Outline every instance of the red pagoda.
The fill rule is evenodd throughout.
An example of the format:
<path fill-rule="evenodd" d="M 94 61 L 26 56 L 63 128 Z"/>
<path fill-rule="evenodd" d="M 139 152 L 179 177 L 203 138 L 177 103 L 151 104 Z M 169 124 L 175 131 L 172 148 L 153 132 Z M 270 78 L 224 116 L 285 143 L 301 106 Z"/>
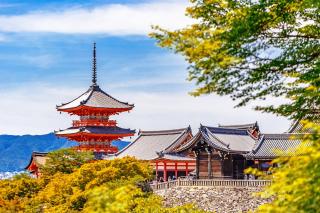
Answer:
<path fill-rule="evenodd" d="M 93 65 L 92 84 L 88 90 L 77 98 L 69 102 L 56 107 L 59 112 L 66 112 L 72 115 L 76 115 L 80 117 L 79 120 L 74 120 L 72 127 L 54 133 L 59 137 L 64 137 L 70 140 L 74 140 L 80 144 L 75 148 L 79 151 L 84 151 L 89 150 L 95 153 L 108 154 L 112 154 L 118 151 L 117 147 L 112 146 L 110 142 L 126 137 L 135 135 L 135 130 L 124 129 L 117 126 L 116 120 L 110 120 L 109 117 L 123 112 L 129 111 L 135 106 L 130 104 L 117 100 L 102 90 L 97 84 L 96 53 L 96 45 L 94 42 L 93 57 Z"/>

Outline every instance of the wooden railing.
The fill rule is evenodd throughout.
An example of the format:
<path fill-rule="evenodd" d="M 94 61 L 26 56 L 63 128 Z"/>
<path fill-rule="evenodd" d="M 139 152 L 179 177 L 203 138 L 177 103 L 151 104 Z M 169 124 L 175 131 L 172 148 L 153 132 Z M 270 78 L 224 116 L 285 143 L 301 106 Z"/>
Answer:
<path fill-rule="evenodd" d="M 178 186 L 184 187 L 189 186 L 193 186 L 218 187 L 262 187 L 267 186 L 271 184 L 271 180 L 238 180 L 208 179 L 187 180 L 181 179 L 165 182 L 161 182 L 150 184 L 151 188 L 155 191 L 160 190 L 172 188 Z"/>
<path fill-rule="evenodd" d="M 117 122 L 114 120 L 74 120 L 73 123 L 73 127 L 90 126 L 116 126 Z"/>

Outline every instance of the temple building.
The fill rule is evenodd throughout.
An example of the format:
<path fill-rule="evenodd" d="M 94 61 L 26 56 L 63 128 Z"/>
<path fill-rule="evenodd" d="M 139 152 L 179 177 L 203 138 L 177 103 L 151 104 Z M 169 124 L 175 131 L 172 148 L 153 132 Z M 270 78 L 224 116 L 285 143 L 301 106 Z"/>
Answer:
<path fill-rule="evenodd" d="M 37 178 L 42 175 L 41 174 L 39 168 L 45 164 L 47 159 L 48 159 L 47 154 L 49 153 L 45 152 L 33 152 L 30 160 L 28 165 L 25 168 L 25 170 L 29 171 L 31 175 L 32 175 Z"/>
<path fill-rule="evenodd" d="M 259 131 L 259 127 L 257 123 L 242 125 L 221 126 L 217 127 L 201 126 L 198 133 L 187 143 L 175 151 L 180 154 L 195 153 L 196 163 L 196 168 L 195 172 L 197 178 L 223 178 L 242 179 L 245 177 L 244 170 L 249 167 L 253 167 L 262 170 L 267 171 L 269 167 L 276 166 L 271 163 L 274 158 L 284 155 L 292 155 L 296 148 L 301 142 L 301 137 L 304 133 L 291 133 L 269 134 L 264 134 Z"/>
<path fill-rule="evenodd" d="M 136 140 L 134 141 L 121 151 L 115 154 L 114 158 L 119 158 L 127 156 L 132 156 L 138 159 L 148 161 L 150 162 L 154 169 L 156 177 L 160 178 L 161 176 L 165 181 L 169 177 L 173 177 L 188 176 L 189 173 L 195 170 L 195 159 L 193 153 L 183 154 L 179 154 L 175 151 L 188 142 L 193 136 L 190 127 L 186 128 L 169 130 L 153 131 L 140 131 L 138 136 Z"/>
<path fill-rule="evenodd" d="M 79 145 L 75 148 L 80 151 L 92 151 L 96 154 L 110 154 L 115 153 L 118 151 L 117 147 L 112 146 L 110 142 L 127 137 L 135 135 L 135 130 L 126 129 L 118 127 L 116 120 L 111 120 L 109 116 L 117 115 L 123 112 L 128 112 L 133 109 L 134 105 L 119 101 L 105 92 L 98 86 L 97 81 L 96 54 L 96 45 L 94 42 L 93 55 L 93 60 L 92 83 L 88 90 L 75 99 L 67 103 L 64 103 L 56 107 L 58 112 L 65 112 L 71 115 L 75 115 L 79 116 L 79 120 L 74 120 L 71 127 L 64 130 L 55 131 L 56 136 L 66 138 L 78 142 Z"/>

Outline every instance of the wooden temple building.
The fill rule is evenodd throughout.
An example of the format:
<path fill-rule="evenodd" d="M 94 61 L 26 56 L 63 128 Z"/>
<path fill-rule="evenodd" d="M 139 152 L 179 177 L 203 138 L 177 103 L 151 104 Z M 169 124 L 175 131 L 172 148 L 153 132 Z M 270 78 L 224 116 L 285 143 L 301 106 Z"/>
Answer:
<path fill-rule="evenodd" d="M 222 125 L 215 127 L 205 126 L 201 125 L 198 132 L 193 137 L 190 127 L 185 129 L 158 131 L 140 131 L 138 138 L 120 152 L 116 153 L 113 157 L 120 158 L 126 156 L 133 156 L 139 159 L 149 161 L 154 168 L 157 179 L 161 177 L 166 181 L 169 177 L 173 177 L 187 176 L 191 174 L 198 178 L 217 178 L 240 179 L 245 178 L 244 171 L 247 167 L 252 167 L 267 171 L 270 166 L 275 166 L 270 162 L 280 155 L 280 151 L 290 154 L 301 142 L 299 138 L 303 133 L 295 128 L 291 128 L 288 132 L 277 134 L 264 134 L 260 132 L 258 123 L 238 125 Z"/>
<path fill-rule="evenodd" d="M 168 177 L 172 177 L 187 176 L 191 172 L 195 170 L 195 161 L 193 153 L 183 154 L 177 154 L 176 152 L 179 148 L 185 144 L 193 137 L 192 135 L 191 128 L 187 127 L 188 128 L 157 131 L 140 131 L 137 139 L 130 144 L 125 148 L 113 156 L 114 157 L 119 158 L 127 156 L 133 156 L 137 158 L 137 159 L 149 161 L 154 168 L 155 173 L 156 177 L 163 177 L 164 181 L 168 179 Z"/>
<path fill-rule="evenodd" d="M 39 168 L 40 167 L 45 164 L 47 159 L 48 159 L 47 154 L 49 153 L 45 152 L 33 152 L 30 160 L 29 163 L 25 168 L 25 170 L 29 171 L 31 175 L 32 175 L 37 178 L 42 175 L 41 174 Z"/>
<path fill-rule="evenodd" d="M 71 127 L 64 130 L 55 131 L 56 136 L 66 138 L 78 142 L 80 146 L 74 147 L 80 151 L 85 151 L 89 150 L 92 151 L 98 155 L 115 153 L 118 151 L 117 147 L 112 146 L 110 142 L 127 137 L 135 135 L 135 130 L 126 129 L 118 127 L 116 120 L 111 120 L 109 116 L 117 115 L 123 112 L 129 112 L 135 106 L 133 105 L 119 101 L 105 92 L 98 86 L 97 81 L 96 56 L 96 45 L 94 42 L 93 57 L 93 65 L 92 84 L 88 90 L 75 99 L 67 103 L 62 104 L 56 107 L 58 111 L 67 113 L 71 115 L 76 115 L 80 117 L 79 120 L 74 120 Z"/>

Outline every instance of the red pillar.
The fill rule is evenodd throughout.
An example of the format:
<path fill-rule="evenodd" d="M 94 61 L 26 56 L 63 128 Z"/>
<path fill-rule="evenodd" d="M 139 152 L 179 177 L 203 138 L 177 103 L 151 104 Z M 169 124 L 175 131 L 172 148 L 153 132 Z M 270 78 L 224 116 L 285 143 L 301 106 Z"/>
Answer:
<path fill-rule="evenodd" d="M 186 162 L 186 169 L 185 167 L 186 171 L 186 176 L 188 176 L 188 162 Z"/>
<path fill-rule="evenodd" d="M 167 181 L 167 173 L 166 162 L 164 162 L 164 172 L 163 170 L 164 174 L 164 181 Z"/>
<path fill-rule="evenodd" d="M 178 176 L 177 163 L 175 161 L 175 176 L 177 179 Z"/>
<path fill-rule="evenodd" d="M 158 162 L 156 162 L 156 179 L 158 182 Z"/>

